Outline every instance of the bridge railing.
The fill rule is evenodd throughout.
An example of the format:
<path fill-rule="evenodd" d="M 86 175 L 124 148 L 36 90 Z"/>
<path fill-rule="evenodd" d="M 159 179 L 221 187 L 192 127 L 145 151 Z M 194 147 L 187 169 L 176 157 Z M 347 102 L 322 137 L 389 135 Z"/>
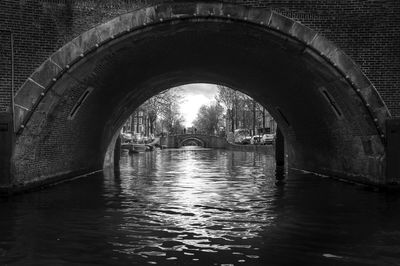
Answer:
<path fill-rule="evenodd" d="M 179 134 L 169 134 L 164 136 L 164 137 L 171 136 L 181 136 L 188 135 L 195 136 L 193 135 L 204 136 L 211 136 L 216 137 L 225 138 L 227 137 L 216 134 L 212 134 L 196 133 L 183 133 Z"/>

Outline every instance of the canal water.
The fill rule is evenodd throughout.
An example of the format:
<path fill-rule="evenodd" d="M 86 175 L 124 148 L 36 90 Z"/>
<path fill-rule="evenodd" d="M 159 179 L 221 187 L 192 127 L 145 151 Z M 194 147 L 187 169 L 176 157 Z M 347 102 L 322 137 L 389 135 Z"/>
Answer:
<path fill-rule="evenodd" d="M 351 185 L 326 178 L 296 171 L 288 171 L 285 186 L 275 186 L 274 158 L 264 154 L 195 148 L 191 148 L 156 151 L 122 156 L 120 174 L 114 175 L 112 171 L 82 178 L 39 191 L 2 200 L 0 204 L 0 265 L 400 265 L 400 196 L 369 191 L 360 186 Z"/>

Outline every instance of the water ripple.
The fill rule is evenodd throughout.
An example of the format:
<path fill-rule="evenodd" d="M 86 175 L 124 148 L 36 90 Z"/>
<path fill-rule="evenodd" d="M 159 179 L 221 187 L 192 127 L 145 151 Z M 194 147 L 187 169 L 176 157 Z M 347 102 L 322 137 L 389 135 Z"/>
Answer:
<path fill-rule="evenodd" d="M 275 187 L 274 158 L 264 154 L 204 149 L 166 150 L 121 156 L 121 172 L 117 175 L 110 171 L 57 186 L 50 189 L 17 197 L 0 203 L 0 264 L 13 265 L 63 265 L 67 264 L 90 265 L 297 265 L 400 265 L 400 198 L 362 190 L 352 186 L 309 174 L 289 171 L 285 187 Z"/>

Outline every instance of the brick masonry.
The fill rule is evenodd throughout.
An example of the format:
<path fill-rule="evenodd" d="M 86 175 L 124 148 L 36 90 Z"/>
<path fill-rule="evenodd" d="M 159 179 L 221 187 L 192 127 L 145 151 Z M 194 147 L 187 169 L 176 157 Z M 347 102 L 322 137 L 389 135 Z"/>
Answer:
<path fill-rule="evenodd" d="M 344 1 L 334 1 L 324 0 L 318 1 L 250 0 L 232 0 L 227 2 L 259 7 L 267 7 L 301 22 L 328 38 L 347 53 L 361 68 L 378 90 L 386 103 L 393 116 L 400 117 L 400 36 L 400 2 L 396 0 Z M 15 40 L 15 91 L 19 88 L 32 72 L 55 51 L 74 37 L 98 24 L 109 20 L 118 15 L 148 4 L 161 1 L 140 1 L 128 0 L 98 1 L 84 0 L 80 1 L 64 0 L 30 0 L 26 1 L 4 0 L 0 2 L 0 74 L 0 112 L 7 111 L 10 103 L 11 87 L 11 55 L 9 30 L 13 32 Z"/>
<path fill-rule="evenodd" d="M 25 83 L 16 98 L 16 121 L 20 121 L 36 101 L 38 105 L 28 124 L 15 124 L 16 128 L 22 129 L 16 140 L 13 159 L 15 169 L 11 184 L 21 185 L 67 174 L 84 173 L 100 169 L 103 162 L 103 155 L 110 138 L 118 129 L 118 124 L 128 112 L 157 89 L 157 82 L 150 79 L 165 71 L 175 69 L 182 72 L 184 77 L 193 75 L 184 68 L 196 67 L 218 74 L 219 78 L 229 76 L 228 84 L 238 88 L 249 87 L 266 105 L 267 90 L 255 90 L 267 84 L 280 88 L 267 94 L 274 99 L 272 110 L 278 105 L 292 123 L 287 125 L 288 147 L 288 154 L 295 166 L 318 170 L 328 174 L 356 174 L 375 183 L 388 182 L 383 177 L 383 146 L 374 124 L 381 128 L 387 116 L 386 110 L 373 95 L 370 84 L 359 75 L 353 75 L 351 64 L 343 58 L 335 47 L 319 37 L 311 39 L 313 35 L 303 35 L 302 43 L 312 43 L 317 52 L 295 47 L 295 43 L 280 39 L 276 48 L 272 43 L 273 35 L 265 35 L 261 45 L 251 41 L 253 36 L 259 36 L 255 29 L 244 28 L 238 23 L 231 28 L 223 23 L 210 25 L 206 34 L 195 34 L 179 35 L 181 25 L 166 28 L 173 36 L 165 38 L 150 31 L 139 37 L 139 33 L 133 32 L 128 42 L 142 39 L 147 42 L 133 46 L 121 37 L 114 46 L 113 42 L 102 44 L 101 40 L 111 39 L 127 28 L 125 15 L 123 24 L 118 24 L 118 20 L 96 28 L 97 35 L 92 32 L 80 35 L 86 30 L 146 3 L 126 2 L 60 1 L 8 2 L 8 10 L 16 10 L 14 15 L 3 21 L 8 25 L 2 32 L 5 81 L 2 85 L 6 109 L 10 94 L 10 29 L 15 35 L 16 89 L 20 88 L 30 73 L 60 47 L 77 35 L 84 36 L 61 50 Z M 367 47 L 365 39 L 373 34 L 366 34 L 355 41 L 348 35 L 363 32 L 348 25 L 352 13 L 352 19 L 357 16 L 356 5 L 349 11 L 350 4 L 339 6 L 316 3 L 314 8 L 306 3 L 291 4 L 282 1 L 277 4 L 269 1 L 267 7 L 300 21 L 323 34 L 345 49 L 350 56 L 365 55 L 361 45 Z M 346 79 L 354 81 L 353 88 L 325 64 L 313 59 L 321 53 L 329 55 L 338 68 L 350 76 Z M 326 89 L 340 106 L 345 119 L 337 119 L 319 90 L 321 85 Z M 44 87 L 51 83 L 55 74 L 76 56 L 85 64 L 75 64 L 41 96 Z M 73 121 L 67 118 L 78 100 L 89 87 L 95 88 Z M 255 17 L 240 9 L 226 6 L 224 13 L 250 21 Z M 272 17 L 265 16 L 273 27 L 282 26 L 280 31 L 289 30 L 285 25 L 288 20 L 275 13 Z M 194 9 L 203 14 L 209 14 L 208 4 L 188 5 L 187 13 L 175 13 L 192 15 Z M 162 13 L 155 21 L 160 21 L 168 7 L 164 6 L 157 9 L 149 8 L 145 14 Z M 86 57 L 82 52 L 99 42 L 100 46 L 91 57 Z M 275 81 L 254 73 L 266 73 L 267 70 L 277 77 Z M 136 75 L 119 74 L 131 68 L 134 63 Z M 293 37 L 304 27 L 294 22 L 296 31 L 290 31 Z M 190 60 L 182 60 L 178 52 L 195 56 Z M 301 53 L 301 58 L 289 59 L 291 54 Z M 208 64 L 215 55 L 218 59 L 216 65 Z M 211 42 L 214 49 L 203 50 Z M 136 25 L 142 25 L 143 21 L 134 19 Z M 283 42 L 290 49 L 280 49 Z M 255 2 L 250 5 L 266 4 L 268 2 Z M 358 63 L 364 69 L 369 64 Z M 146 88 L 152 88 L 149 93 L 143 93 Z M 303 103 L 313 103 L 304 109 Z M 275 63 L 281 63 L 282 67 L 275 68 Z M 193 49 L 201 53 L 193 55 Z M 267 62 L 272 62 L 269 69 Z M 175 78 L 169 74 L 168 79 Z M 237 68 L 241 64 L 246 67 Z M 347 35 L 343 29 L 348 29 Z"/>

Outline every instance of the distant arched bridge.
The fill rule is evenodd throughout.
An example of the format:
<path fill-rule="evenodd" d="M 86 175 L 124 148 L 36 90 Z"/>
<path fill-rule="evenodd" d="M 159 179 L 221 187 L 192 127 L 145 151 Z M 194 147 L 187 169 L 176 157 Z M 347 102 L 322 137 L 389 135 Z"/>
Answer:
<path fill-rule="evenodd" d="M 201 134 L 180 134 L 176 135 L 171 135 L 161 138 L 160 141 L 161 145 L 165 146 L 168 148 L 178 148 L 185 145 L 189 142 L 194 142 L 203 147 L 210 148 L 225 148 L 229 145 L 225 138 L 217 136 Z"/>

